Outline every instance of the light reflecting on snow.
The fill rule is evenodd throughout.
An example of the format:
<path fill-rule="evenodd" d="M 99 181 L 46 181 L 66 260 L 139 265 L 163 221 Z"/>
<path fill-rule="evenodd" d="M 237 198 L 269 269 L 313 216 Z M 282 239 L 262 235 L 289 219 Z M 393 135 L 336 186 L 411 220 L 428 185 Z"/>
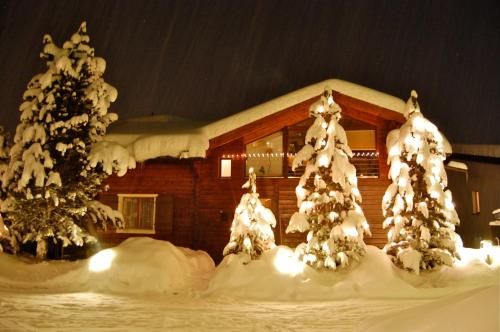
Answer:
<path fill-rule="evenodd" d="M 114 251 L 111 249 L 107 249 L 101 251 L 93 256 L 91 258 L 89 262 L 89 270 L 92 272 L 101 272 L 107 270 L 111 267 L 112 262 L 116 255 Z"/>
<path fill-rule="evenodd" d="M 284 274 L 288 274 L 294 276 L 302 272 L 304 268 L 304 263 L 300 262 L 297 258 L 292 251 L 283 248 L 279 248 L 274 261 L 274 265 L 279 272 Z"/>

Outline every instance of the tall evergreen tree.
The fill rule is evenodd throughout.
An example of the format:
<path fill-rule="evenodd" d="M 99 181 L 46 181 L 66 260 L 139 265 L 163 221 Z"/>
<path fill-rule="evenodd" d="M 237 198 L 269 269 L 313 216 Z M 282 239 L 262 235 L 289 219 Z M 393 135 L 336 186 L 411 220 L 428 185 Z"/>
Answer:
<path fill-rule="evenodd" d="M 243 186 L 243 188 L 248 188 L 249 192 L 243 195 L 237 208 L 236 207 L 234 218 L 232 223 L 230 240 L 222 252 L 224 256 L 234 253 L 236 254 L 242 252 L 248 254 L 252 259 L 256 259 L 265 251 L 271 249 L 275 246 L 274 234 L 270 226 L 275 227 L 276 223 L 275 217 L 271 210 L 263 206 L 259 198 L 256 187 L 256 175 L 253 168 L 249 168 L 249 180 Z"/>
<path fill-rule="evenodd" d="M 287 228 L 286 233 L 297 231 L 302 232 L 309 231 L 307 237 L 307 244 L 303 243 L 296 248 L 297 252 L 304 262 L 318 269 L 326 268 L 331 270 L 349 265 L 351 259 L 357 260 L 366 253 L 366 248 L 363 239 L 364 233 L 370 234 L 369 227 L 362 210 L 358 203 L 361 203 L 361 196 L 357 186 L 356 168 L 349 162 L 352 152 L 348 145 L 345 131 L 339 123 L 341 115 L 341 107 L 333 100 L 331 88 L 325 90 L 319 101 L 313 104 L 310 109 L 310 115 L 315 118 L 313 125 L 308 129 L 305 139 L 305 145 L 297 154 L 293 162 L 293 170 L 306 161 L 305 171 L 300 180 L 296 189 L 299 211 L 294 213 Z"/>
<path fill-rule="evenodd" d="M 46 71 L 33 77 L 29 83 L 20 108 L 21 115 L 14 139 L 9 166 L 3 177 L 2 186 L 7 192 L 7 198 L 2 205 L 5 222 L 10 231 L 16 249 L 16 242 L 36 242 L 37 257 L 42 258 L 46 257 L 48 240 L 58 242 L 63 246 L 74 244 L 79 246 L 96 240 L 87 232 L 88 222 L 94 220 L 99 211 L 95 211 L 96 204 L 93 200 L 101 189 L 101 184 L 106 175 L 102 170 L 102 164 L 92 165 L 88 157 L 94 143 L 102 139 L 109 124 L 117 119 L 117 114 L 108 113 L 108 108 L 117 96 L 117 90 L 102 79 L 106 64 L 105 60 L 94 55 L 94 49 L 90 46 L 85 23 L 82 23 L 77 32 L 60 48 L 55 45 L 49 35 L 44 36 L 41 58 L 45 60 L 47 65 Z M 105 226 L 105 222 L 102 218 L 98 221 L 101 226 Z"/>
<path fill-rule="evenodd" d="M 447 177 L 443 162 L 446 157 L 445 150 L 448 144 L 436 127 L 422 115 L 417 99 L 417 93 L 413 90 L 406 105 L 405 116 L 407 120 L 400 128 L 390 132 L 387 138 L 388 158 L 390 165 L 389 176 L 393 183 L 388 187 L 383 199 L 382 207 L 385 218 L 384 227 L 389 228 L 388 237 L 389 243 L 384 247 L 387 253 L 398 266 L 412 270 L 418 274 L 421 269 L 430 269 L 442 265 L 452 265 L 453 257 L 457 255 L 455 241 L 461 242 L 455 231 L 455 225 L 459 224 L 459 219 L 453 204 L 451 191 L 447 187 Z"/>

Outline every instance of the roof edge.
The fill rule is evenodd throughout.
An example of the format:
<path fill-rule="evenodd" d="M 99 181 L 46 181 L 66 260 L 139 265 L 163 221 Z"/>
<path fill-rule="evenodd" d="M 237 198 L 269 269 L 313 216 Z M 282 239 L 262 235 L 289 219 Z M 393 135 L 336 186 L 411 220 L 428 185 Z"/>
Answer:
<path fill-rule="evenodd" d="M 353 83 L 337 79 L 329 79 L 305 87 L 242 111 L 211 123 L 203 127 L 209 139 L 214 138 L 249 123 L 256 121 L 261 118 L 268 116 L 312 98 L 318 96 L 328 87 L 344 95 L 367 102 L 380 107 L 402 114 L 404 114 L 405 102 L 401 99 L 385 93 Z"/>

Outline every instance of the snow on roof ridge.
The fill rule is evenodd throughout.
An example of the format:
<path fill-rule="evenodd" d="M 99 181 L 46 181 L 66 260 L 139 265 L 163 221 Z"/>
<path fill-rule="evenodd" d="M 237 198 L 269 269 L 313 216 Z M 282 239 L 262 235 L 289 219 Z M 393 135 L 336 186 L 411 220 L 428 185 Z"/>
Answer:
<path fill-rule="evenodd" d="M 232 115 L 209 124 L 203 127 L 206 132 L 209 139 L 216 137 L 247 124 L 295 105 L 312 98 L 318 96 L 323 92 L 325 87 L 329 87 L 338 92 L 351 97 L 403 114 L 404 112 L 405 102 L 401 99 L 379 91 L 356 84 L 338 79 L 329 79 L 305 87 L 294 91 L 282 96 Z"/>
<path fill-rule="evenodd" d="M 463 154 L 467 155 L 487 157 L 500 158 L 500 144 L 453 144 L 453 152 L 459 154 Z"/>

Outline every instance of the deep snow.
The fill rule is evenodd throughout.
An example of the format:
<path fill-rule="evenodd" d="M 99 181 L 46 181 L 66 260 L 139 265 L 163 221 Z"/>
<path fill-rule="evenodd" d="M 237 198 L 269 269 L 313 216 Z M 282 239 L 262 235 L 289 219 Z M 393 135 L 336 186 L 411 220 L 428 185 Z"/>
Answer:
<path fill-rule="evenodd" d="M 484 252 L 477 249 L 462 249 L 461 254 L 463 258 L 454 268 L 444 267 L 438 271 L 413 274 L 395 268 L 382 251 L 369 245 L 368 252 L 361 262 L 344 271 L 330 272 L 319 272 L 299 263 L 289 248 L 280 246 L 264 254 L 260 260 L 251 261 L 243 255 L 228 255 L 216 269 L 207 253 L 176 247 L 167 242 L 144 238 L 133 238 L 112 249 L 102 251 L 91 259 L 74 262 L 56 261 L 36 263 L 29 259 L 0 254 L 0 331 L 59 330 L 140 330 L 211 331 L 215 330 L 294 331 L 304 330 L 373 331 L 440 330 L 467 331 L 473 325 L 477 331 L 499 330 L 500 325 L 498 320 L 500 275 L 499 248 L 492 248 L 495 261 L 491 266 L 484 263 Z M 100 258 L 109 263 L 109 268 L 98 272 L 88 270 Z"/>

